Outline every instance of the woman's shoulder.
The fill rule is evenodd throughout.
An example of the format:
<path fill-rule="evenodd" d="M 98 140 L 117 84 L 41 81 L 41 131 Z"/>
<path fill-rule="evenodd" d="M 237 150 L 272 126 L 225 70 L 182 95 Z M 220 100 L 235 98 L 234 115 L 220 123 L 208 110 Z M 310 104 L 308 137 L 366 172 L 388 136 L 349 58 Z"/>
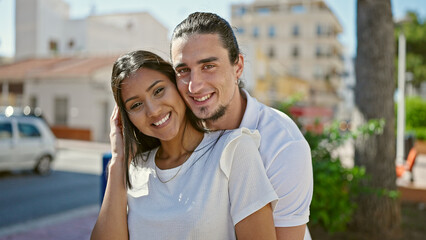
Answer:
<path fill-rule="evenodd" d="M 259 144 L 260 146 L 260 141 L 261 137 L 259 131 L 255 129 L 249 129 L 245 127 L 235 129 L 231 130 L 227 130 L 225 131 L 226 137 L 226 141 L 227 145 L 235 141 L 241 141 L 245 142 L 246 141 L 254 141 L 258 148 Z"/>

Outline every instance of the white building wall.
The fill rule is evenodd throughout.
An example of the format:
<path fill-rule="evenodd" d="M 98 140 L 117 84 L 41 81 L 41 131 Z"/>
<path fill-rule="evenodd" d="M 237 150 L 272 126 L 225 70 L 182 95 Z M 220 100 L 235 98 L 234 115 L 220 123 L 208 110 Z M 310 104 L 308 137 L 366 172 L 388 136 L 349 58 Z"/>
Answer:
<path fill-rule="evenodd" d="M 87 48 L 88 52 L 95 54 L 116 53 L 122 54 L 131 51 L 141 49 L 152 51 L 167 59 L 168 59 L 168 45 L 169 41 L 168 34 L 168 30 L 160 23 L 147 13 L 138 13 L 134 14 L 105 15 L 97 16 L 88 17 L 88 30 L 87 28 L 88 39 Z"/>
<path fill-rule="evenodd" d="M 68 99 L 68 122 L 67 126 L 73 128 L 81 128 L 90 129 L 92 134 L 92 140 L 106 142 L 108 141 L 109 125 L 109 116 L 113 108 L 113 99 L 111 91 L 105 87 L 110 83 L 105 81 L 102 83 L 96 82 L 89 79 L 52 79 L 48 80 L 27 80 L 24 89 L 24 98 L 27 104 L 32 96 L 37 98 L 38 105 L 42 110 L 45 117 L 49 124 L 54 125 L 55 115 L 55 97 L 64 97 Z"/>
<path fill-rule="evenodd" d="M 63 39 L 64 21 L 69 18 L 69 6 L 61 0 L 16 0 L 16 49 L 15 54 L 17 59 L 20 59 L 30 57 L 44 57 L 52 55 L 49 48 L 49 41 L 53 40 L 58 43 L 57 53 L 61 53 L 63 49 Z"/>
<path fill-rule="evenodd" d="M 32 10 L 36 9 L 37 3 L 39 1 L 16 0 L 16 13 L 15 17 L 16 29 L 15 48 L 16 46 L 15 56 L 18 60 L 35 54 L 37 47 L 37 41 L 36 37 L 37 35 L 36 31 L 37 21 L 37 13 Z"/>
<path fill-rule="evenodd" d="M 62 36 L 63 42 L 63 48 L 62 53 L 65 55 L 71 55 L 81 53 L 85 53 L 87 48 L 87 40 L 88 36 L 87 31 L 87 21 L 84 19 L 80 19 L 76 20 L 68 20 L 65 24 L 65 29 Z M 69 46 L 71 41 L 73 42 L 73 46 Z"/>
<path fill-rule="evenodd" d="M 168 29 L 162 24 L 146 12 L 137 13 L 91 16 L 85 19 L 77 20 L 73 20 L 69 19 L 69 5 L 62 0 L 16 0 L 16 57 L 19 59 L 25 57 L 43 57 L 55 55 L 66 55 L 78 53 L 83 53 L 91 55 L 119 54 L 138 49 L 143 49 L 152 51 L 167 59 L 169 58 L 169 42 Z M 57 49 L 56 53 L 51 51 L 49 45 L 50 40 L 57 42 Z M 68 44 L 73 41 L 72 47 Z"/>
<path fill-rule="evenodd" d="M 37 46 L 36 57 L 43 57 L 61 54 L 64 50 L 65 41 L 63 32 L 66 31 L 66 22 L 69 17 L 69 7 L 66 3 L 59 0 L 38 0 L 37 11 L 37 16 L 38 20 L 37 27 Z M 55 41 L 57 44 L 57 51 L 50 51 L 49 41 Z"/>

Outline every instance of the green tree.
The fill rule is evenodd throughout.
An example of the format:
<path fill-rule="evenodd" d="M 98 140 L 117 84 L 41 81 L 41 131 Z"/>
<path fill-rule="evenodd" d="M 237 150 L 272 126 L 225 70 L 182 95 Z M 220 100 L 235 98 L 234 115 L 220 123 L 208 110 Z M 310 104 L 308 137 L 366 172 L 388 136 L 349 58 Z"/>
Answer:
<path fill-rule="evenodd" d="M 371 136 L 366 139 L 361 137 L 356 140 L 355 149 L 355 165 L 364 167 L 369 178 L 363 184 L 374 189 L 383 189 L 382 194 L 373 192 L 362 194 L 357 201 L 358 205 L 354 219 L 354 226 L 359 231 L 370 234 L 369 239 L 391 239 L 400 232 L 400 206 L 397 198 L 386 193 L 394 193 L 396 189 L 395 156 L 395 117 L 393 95 L 395 91 L 394 76 L 395 43 L 394 38 L 394 25 L 392 17 L 391 0 L 357 0 L 357 53 L 355 70 L 356 74 L 355 101 L 357 108 L 356 120 L 362 124 L 371 119 L 385 119 L 385 124 L 382 134 Z"/>
<path fill-rule="evenodd" d="M 406 71 L 413 73 L 413 85 L 417 88 L 419 88 L 421 83 L 422 82 L 426 81 L 426 24 L 424 19 L 420 18 L 416 12 L 409 11 L 404 19 L 398 22 L 397 22 L 394 35 L 396 40 L 398 39 L 400 32 L 404 33 L 406 40 Z M 394 62 L 397 64 L 397 60 Z"/>

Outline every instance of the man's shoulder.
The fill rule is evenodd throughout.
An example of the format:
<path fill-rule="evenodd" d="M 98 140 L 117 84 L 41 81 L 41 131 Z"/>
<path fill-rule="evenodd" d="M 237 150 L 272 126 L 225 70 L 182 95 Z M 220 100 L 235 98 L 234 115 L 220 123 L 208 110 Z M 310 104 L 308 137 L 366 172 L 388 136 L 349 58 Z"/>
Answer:
<path fill-rule="evenodd" d="M 261 136 L 262 142 L 265 140 L 269 141 L 273 139 L 279 140 L 281 143 L 286 142 L 293 140 L 299 140 L 304 138 L 295 122 L 286 114 L 274 108 L 268 106 L 262 103 L 257 101 L 254 97 L 252 97 L 245 91 L 248 101 L 248 102 L 244 117 L 242 123 L 239 127 L 246 127 L 251 129 L 255 129 L 259 131 Z"/>
<path fill-rule="evenodd" d="M 261 104 L 259 114 L 258 130 L 261 132 L 267 130 L 275 131 L 278 132 L 283 131 L 300 137 L 300 130 L 294 121 L 286 114 L 274 108 Z"/>

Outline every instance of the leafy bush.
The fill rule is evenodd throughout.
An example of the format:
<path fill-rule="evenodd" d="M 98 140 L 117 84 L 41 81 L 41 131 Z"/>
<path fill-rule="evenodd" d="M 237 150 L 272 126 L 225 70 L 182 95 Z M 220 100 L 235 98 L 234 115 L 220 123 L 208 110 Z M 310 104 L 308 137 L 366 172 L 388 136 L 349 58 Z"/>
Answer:
<path fill-rule="evenodd" d="M 331 127 L 327 129 L 321 134 L 306 132 L 305 137 L 310 145 L 312 154 L 313 164 L 314 187 L 313 198 L 311 205 L 310 225 L 319 225 L 329 232 L 345 231 L 347 225 L 350 221 L 357 206 L 353 199 L 364 190 L 361 187 L 360 181 L 366 177 L 365 169 L 356 166 L 352 168 L 345 168 L 338 157 L 333 157 L 331 153 L 348 140 L 353 139 L 361 135 L 370 135 L 380 133 L 384 125 L 384 120 L 370 120 L 369 122 L 361 126 L 357 130 L 350 132 L 341 132 L 338 126 L 338 122 L 333 123 Z"/>
<path fill-rule="evenodd" d="M 351 220 L 353 214 L 357 207 L 354 198 L 362 193 L 375 193 L 381 195 L 398 195 L 394 192 L 385 192 L 379 189 L 365 189 L 361 184 L 361 180 L 368 178 L 364 168 L 356 166 L 349 168 L 343 166 L 338 156 L 333 156 L 332 153 L 347 141 L 361 136 L 369 136 L 375 134 L 381 134 L 385 123 L 384 120 L 371 120 L 360 126 L 355 130 L 342 132 L 339 127 L 339 122 L 335 122 L 321 133 L 317 133 L 306 131 L 304 135 L 310 146 L 311 150 L 313 169 L 313 177 L 314 185 L 313 198 L 310 207 L 310 226 L 319 226 L 331 233 L 341 231 L 345 231 L 348 224 Z M 292 99 L 286 103 L 277 104 L 276 108 L 292 117 L 289 110 L 297 101 L 297 99 Z M 300 128 L 301 124 L 293 117 L 293 119 Z"/>
<path fill-rule="evenodd" d="M 413 132 L 415 135 L 416 139 L 426 140 L 426 101 L 422 99 L 419 97 L 412 97 L 406 99 L 406 130 L 409 132 Z"/>

